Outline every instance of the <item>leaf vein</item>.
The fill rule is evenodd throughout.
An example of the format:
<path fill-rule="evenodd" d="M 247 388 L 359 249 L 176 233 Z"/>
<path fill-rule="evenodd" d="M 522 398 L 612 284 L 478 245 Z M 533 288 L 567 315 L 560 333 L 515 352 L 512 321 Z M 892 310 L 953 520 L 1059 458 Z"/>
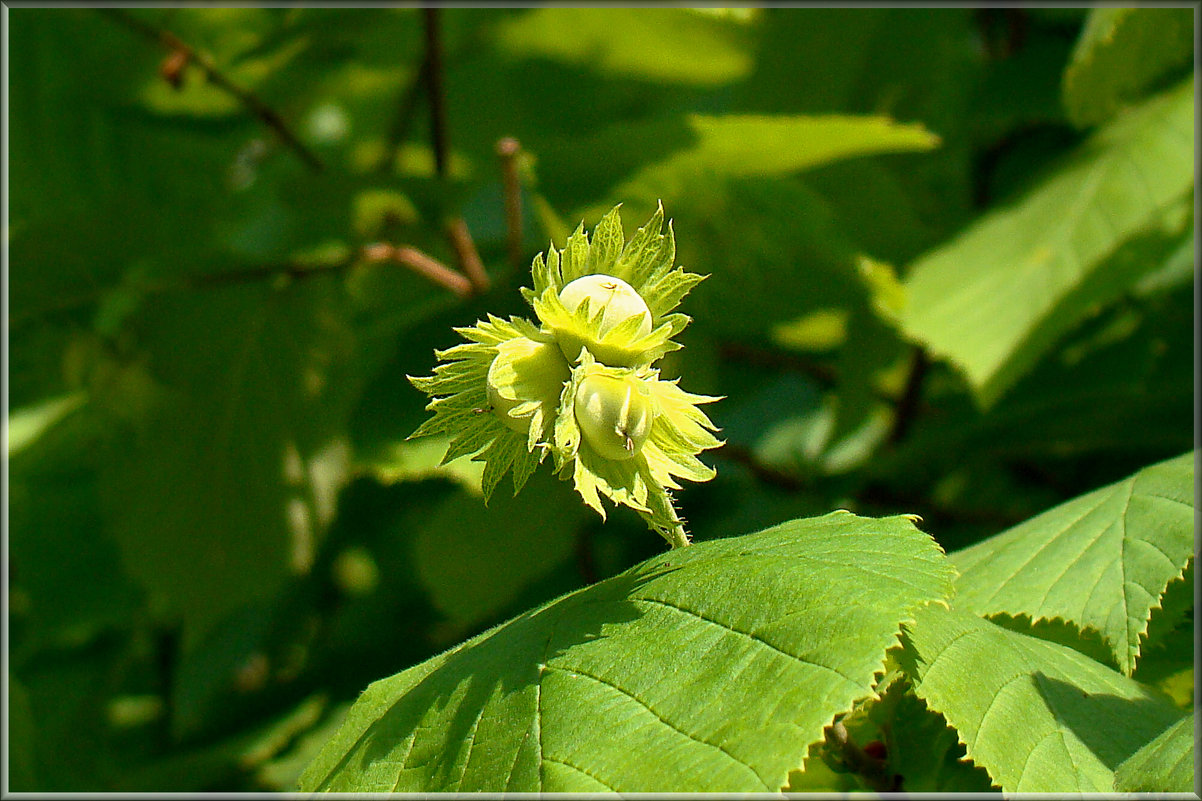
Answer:
<path fill-rule="evenodd" d="M 661 599 L 645 598 L 633 598 L 632 600 L 661 605 L 669 609 L 673 609 L 749 639 L 793 660 L 812 665 L 834 673 L 858 688 L 860 684 L 849 677 L 837 668 L 790 653 L 771 643 L 753 634 L 737 629 L 730 625 L 707 617 L 696 611 L 672 604 Z"/>
<path fill-rule="evenodd" d="M 576 667 L 565 667 L 557 665 L 548 665 L 549 668 L 581 676 L 609 687 L 634 701 L 649 712 L 657 719 L 671 729 L 692 741 L 718 750 L 734 762 L 751 773 L 760 784 L 767 790 L 772 790 L 751 766 L 740 760 L 719 743 L 715 743 L 681 729 L 654 709 L 651 705 L 628 690 L 602 677 L 593 674 Z"/>
<path fill-rule="evenodd" d="M 599 777 L 573 764 L 563 760 L 548 757 L 544 757 L 543 761 L 562 765 L 592 779 L 613 792 L 618 792 L 618 789 Z"/>

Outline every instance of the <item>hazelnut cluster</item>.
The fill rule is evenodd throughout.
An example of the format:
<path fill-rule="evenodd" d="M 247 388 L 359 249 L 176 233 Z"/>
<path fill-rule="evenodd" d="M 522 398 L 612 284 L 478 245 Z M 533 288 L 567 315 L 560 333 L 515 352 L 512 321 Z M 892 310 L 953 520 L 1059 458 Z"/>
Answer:
<path fill-rule="evenodd" d="M 635 510 L 675 548 L 689 543 L 670 494 L 680 478 L 702 482 L 715 474 L 697 458 L 700 451 L 720 446 L 715 427 L 698 406 L 719 398 L 690 394 L 660 376 L 653 364 L 680 345 L 670 340 L 689 324 L 688 316 L 671 312 L 703 277 L 674 266 L 675 243 L 670 221 L 665 232 L 662 205 L 630 241 L 625 241 L 617 207 L 597 224 L 590 238 L 579 226 L 560 251 L 552 247 L 535 257 L 532 267 L 533 288 L 521 289 L 541 324 L 517 317 L 505 320 L 492 316 L 474 326 L 456 329 L 469 342 L 435 354 L 440 360 L 433 376 L 409 380 L 433 398 L 427 408 L 435 413 L 411 437 L 440 433 L 453 435 L 443 462 L 469 453 L 486 464 L 482 484 L 486 500 L 504 473 L 512 469 L 515 493 L 549 453 L 561 478 L 571 478 L 584 501 L 604 518 L 601 495 Z"/>

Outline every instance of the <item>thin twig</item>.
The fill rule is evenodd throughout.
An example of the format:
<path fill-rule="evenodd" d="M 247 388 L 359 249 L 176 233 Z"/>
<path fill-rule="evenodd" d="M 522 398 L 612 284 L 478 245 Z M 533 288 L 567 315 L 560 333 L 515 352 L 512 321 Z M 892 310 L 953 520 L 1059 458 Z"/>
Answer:
<path fill-rule="evenodd" d="M 427 6 L 423 11 L 425 38 L 425 55 L 423 62 L 427 98 L 431 117 L 431 136 L 436 173 L 441 183 L 446 184 L 449 177 L 449 153 L 445 101 L 443 89 L 443 65 L 439 9 Z M 447 227 L 448 237 L 455 251 L 461 270 L 467 275 L 472 291 L 485 292 L 491 284 L 465 222 L 460 216 L 453 217 Z"/>
<path fill-rule="evenodd" d="M 373 243 L 340 260 L 316 264 L 286 263 L 261 265 L 185 278 L 169 279 L 154 283 L 139 285 L 134 288 L 145 295 L 155 295 L 170 292 L 212 288 L 237 284 L 270 280 L 283 275 L 291 279 L 300 279 L 347 270 L 359 262 L 376 263 L 392 262 L 409 268 L 460 297 L 470 296 L 474 289 L 466 277 L 412 246 L 396 246 L 386 243 Z M 97 302 L 114 287 L 107 287 L 59 299 L 56 303 L 10 317 L 8 325 L 10 331 L 49 315 L 69 312 Z"/>
<path fill-rule="evenodd" d="M 912 424 L 917 412 L 921 399 L 923 382 L 929 365 L 929 360 L 924 347 L 916 345 L 913 350 L 910 368 L 903 392 L 896 405 L 893 422 L 888 438 L 889 443 L 896 444 L 904 438 Z"/>
<path fill-rule="evenodd" d="M 434 282 L 444 287 L 460 297 L 466 297 L 472 294 L 472 286 L 469 280 L 460 273 L 446 266 L 424 253 L 407 245 L 396 249 L 396 261 L 410 268 Z"/>
<path fill-rule="evenodd" d="M 443 70 L 441 41 L 439 26 L 439 9 L 428 7 L 423 9 L 425 28 L 425 74 L 431 117 L 431 133 L 436 172 L 440 179 L 446 180 L 448 174 L 448 149 L 445 107 L 442 85 Z"/>
<path fill-rule="evenodd" d="M 148 39 L 159 43 L 177 58 L 196 65 L 204 74 L 207 79 L 238 99 L 246 108 L 266 125 L 314 171 L 322 171 L 323 164 L 290 130 L 279 115 L 251 92 L 237 85 L 224 75 L 206 53 L 196 50 L 169 31 L 151 26 L 120 8 L 100 8 L 99 12 L 108 16 Z"/>
<path fill-rule="evenodd" d="M 719 343 L 719 355 L 721 359 L 774 368 L 787 368 L 806 374 L 824 388 L 833 388 L 837 383 L 837 373 L 830 367 L 792 353 L 755 346 L 735 341 Z"/>
<path fill-rule="evenodd" d="M 486 292 L 490 285 L 490 281 L 467 227 L 466 222 L 460 217 L 454 217 L 448 225 L 448 236 L 456 253 L 460 267 L 467 276 L 476 292 Z"/>
<path fill-rule="evenodd" d="M 521 187 L 517 166 L 517 159 L 521 149 L 520 143 L 512 137 L 505 137 L 498 141 L 496 151 L 501 161 L 501 165 L 507 235 L 507 246 L 509 261 L 514 269 L 520 270 L 522 266 L 523 220 L 522 216 Z"/>
<path fill-rule="evenodd" d="M 392 170 L 396 163 L 396 159 L 414 121 L 424 87 L 428 79 L 429 61 L 427 55 L 423 55 L 418 71 L 402 97 L 386 144 L 384 156 L 378 166 L 378 172 L 386 173 Z"/>
<path fill-rule="evenodd" d="M 408 245 L 395 246 L 389 243 L 377 242 L 365 246 L 349 258 L 333 262 L 315 265 L 291 264 L 260 266 L 238 271 L 220 273 L 201 277 L 195 281 L 194 286 L 209 286 L 260 280 L 280 275 L 296 278 L 346 270 L 357 262 L 376 263 L 392 262 L 406 267 L 461 297 L 469 296 L 473 290 L 467 278 L 420 250 Z"/>

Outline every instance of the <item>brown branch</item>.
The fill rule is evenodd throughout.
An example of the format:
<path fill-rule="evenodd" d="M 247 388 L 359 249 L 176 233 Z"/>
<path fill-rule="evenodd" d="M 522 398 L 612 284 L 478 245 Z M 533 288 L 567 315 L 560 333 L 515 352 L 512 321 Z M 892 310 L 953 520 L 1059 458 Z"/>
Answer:
<path fill-rule="evenodd" d="M 514 269 L 521 269 L 523 265 L 522 255 L 523 229 L 521 194 L 521 186 L 517 166 L 517 159 L 521 149 L 520 143 L 512 137 L 505 137 L 498 141 L 496 151 L 501 161 L 501 165 L 507 235 L 507 247 L 509 260 Z"/>
<path fill-rule="evenodd" d="M 442 52 L 439 25 L 439 8 L 425 7 L 423 11 L 425 26 L 425 74 L 431 118 L 431 133 L 436 172 L 440 179 L 446 180 L 448 173 L 448 150 L 446 116 L 442 83 L 443 73 Z"/>
<path fill-rule="evenodd" d="M 449 152 L 445 100 L 443 88 L 443 57 L 440 30 L 440 8 L 426 7 L 423 12 L 425 39 L 425 53 L 422 73 L 425 79 L 427 99 L 429 103 L 432 145 L 436 174 L 445 188 L 449 174 Z M 447 227 L 447 235 L 454 250 L 460 267 L 470 283 L 469 293 L 486 291 L 491 284 L 463 217 L 453 217 Z"/>
<path fill-rule="evenodd" d="M 468 278 L 475 292 L 486 292 L 490 285 L 490 281 L 463 217 L 456 217 L 451 220 L 447 230 L 448 236 L 455 251 L 461 268 Z"/>
<path fill-rule="evenodd" d="M 322 171 L 323 164 L 291 131 L 277 113 L 251 92 L 237 85 L 224 75 L 208 55 L 189 46 L 170 31 L 153 27 L 120 8 L 100 8 L 99 12 L 113 19 L 149 40 L 156 41 L 167 49 L 175 59 L 194 64 L 202 71 L 207 79 L 236 98 L 255 116 L 264 124 L 273 130 L 283 143 L 290 148 L 314 171 Z"/>
<path fill-rule="evenodd" d="M 265 279 L 280 275 L 296 278 L 346 270 L 357 262 L 378 263 L 392 262 L 404 266 L 460 297 L 465 297 L 473 293 L 472 284 L 461 274 L 418 249 L 407 245 L 396 246 L 389 243 L 377 242 L 365 246 L 348 258 L 318 265 L 290 264 L 261 266 L 239 271 L 226 272 L 200 277 L 192 286 L 209 286 Z"/>
<path fill-rule="evenodd" d="M 750 449 L 736 443 L 728 442 L 721 448 L 713 452 L 717 458 L 723 458 L 746 467 L 755 478 L 767 484 L 786 491 L 798 491 L 806 489 L 809 484 L 801 477 L 764 463 L 760 461 Z"/>
<path fill-rule="evenodd" d="M 791 369 L 808 375 L 824 388 L 833 388 L 837 382 L 837 375 L 833 369 L 795 354 L 732 341 L 719 343 L 719 357 L 724 360 L 743 362 L 766 367 Z"/>
<path fill-rule="evenodd" d="M 402 96 L 386 145 L 384 155 L 376 170 L 381 173 L 386 173 L 392 170 L 395 165 L 397 157 L 415 118 L 423 88 L 428 81 L 429 61 L 427 56 L 423 55 L 418 72 Z"/>
<path fill-rule="evenodd" d="M 412 246 L 396 246 L 386 243 L 374 243 L 364 247 L 345 258 L 330 262 L 317 264 L 287 263 L 261 265 L 186 278 L 162 281 L 134 287 L 146 295 L 211 288 L 249 282 L 269 280 L 282 276 L 292 279 L 300 279 L 347 270 L 359 262 L 375 263 L 394 262 L 414 271 L 462 298 L 473 294 L 473 286 L 466 277 Z M 8 324 L 10 331 L 49 315 L 69 312 L 96 302 L 115 287 L 106 287 L 64 298 L 51 305 L 21 314 L 11 315 Z"/>
<path fill-rule="evenodd" d="M 414 271 L 462 298 L 472 294 L 473 287 L 470 281 L 460 273 L 448 267 L 421 251 L 410 246 L 395 246 L 385 243 L 377 243 L 364 248 L 364 257 L 370 261 L 393 261 Z"/>
<path fill-rule="evenodd" d="M 913 350 L 910 368 L 905 386 L 895 408 L 893 423 L 888 438 L 889 444 L 896 444 L 904 438 L 912 424 L 918 410 L 922 394 L 922 387 L 929 363 L 925 349 L 917 344 Z"/>

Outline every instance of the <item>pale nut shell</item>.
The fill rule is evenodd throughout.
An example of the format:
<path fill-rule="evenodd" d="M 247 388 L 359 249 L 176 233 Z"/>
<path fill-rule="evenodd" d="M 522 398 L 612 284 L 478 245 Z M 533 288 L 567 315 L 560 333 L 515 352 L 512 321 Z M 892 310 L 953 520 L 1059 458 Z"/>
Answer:
<path fill-rule="evenodd" d="M 618 461 L 634 458 L 650 435 L 654 418 L 654 410 L 650 398 L 639 389 L 636 379 L 625 379 L 604 375 L 591 375 L 582 380 L 575 395 L 574 408 L 576 419 L 585 440 L 592 449 L 605 458 Z"/>

